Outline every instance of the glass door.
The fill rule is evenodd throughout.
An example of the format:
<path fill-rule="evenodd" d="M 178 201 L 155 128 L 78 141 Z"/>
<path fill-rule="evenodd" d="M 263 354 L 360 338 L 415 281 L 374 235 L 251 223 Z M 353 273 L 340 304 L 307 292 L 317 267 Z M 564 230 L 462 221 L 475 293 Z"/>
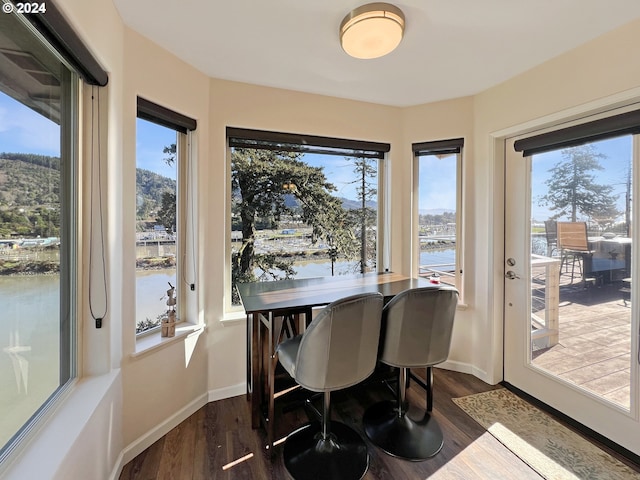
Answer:
<path fill-rule="evenodd" d="M 640 454 L 637 395 L 638 356 L 637 351 L 637 305 L 632 301 L 634 234 L 637 229 L 632 217 L 632 203 L 634 188 L 634 139 L 630 134 L 613 138 L 527 156 L 514 150 L 513 141 L 507 141 L 505 171 L 505 346 L 505 380 L 635 453 Z"/>

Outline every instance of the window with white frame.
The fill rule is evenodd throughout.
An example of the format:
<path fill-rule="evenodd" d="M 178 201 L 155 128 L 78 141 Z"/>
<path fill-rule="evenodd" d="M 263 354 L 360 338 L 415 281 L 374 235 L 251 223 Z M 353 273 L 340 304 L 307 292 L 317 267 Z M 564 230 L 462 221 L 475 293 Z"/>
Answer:
<path fill-rule="evenodd" d="M 416 143 L 412 145 L 414 160 L 415 193 L 417 213 L 417 224 L 414 230 L 417 236 L 416 242 L 415 263 L 417 267 L 417 274 L 422 277 L 434 277 L 443 283 L 453 285 L 461 291 L 462 285 L 461 278 L 463 270 L 461 253 L 462 229 L 462 191 L 461 187 L 462 151 L 464 138 Z"/>
<path fill-rule="evenodd" d="M 282 279 L 355 274 L 382 270 L 383 219 L 381 214 L 384 195 L 382 188 L 382 161 L 389 148 L 388 144 L 303 135 L 228 128 L 230 179 L 229 211 L 230 221 L 228 262 L 230 262 L 227 300 L 229 309 L 237 307 L 239 300 L 234 289 L 237 283 L 252 281 L 273 281 Z"/>
<path fill-rule="evenodd" d="M 138 115 L 136 128 L 136 334 L 148 333 L 160 329 L 163 323 L 173 323 L 180 320 L 184 293 L 183 289 L 185 284 L 194 288 L 192 281 L 186 281 L 185 268 L 182 259 L 186 258 L 186 234 L 185 230 L 186 206 L 186 148 L 188 132 L 195 129 L 195 121 L 140 97 L 137 101 Z M 162 334 L 170 334 L 168 330 Z"/>

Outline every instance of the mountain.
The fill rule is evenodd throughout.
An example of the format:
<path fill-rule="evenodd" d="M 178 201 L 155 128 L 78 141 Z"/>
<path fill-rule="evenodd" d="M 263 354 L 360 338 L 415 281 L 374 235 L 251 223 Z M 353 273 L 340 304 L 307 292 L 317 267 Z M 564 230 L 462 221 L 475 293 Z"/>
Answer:
<path fill-rule="evenodd" d="M 348 199 L 343 197 L 339 197 L 342 203 L 342 207 L 347 210 L 361 209 L 361 202 L 357 200 Z M 295 196 L 291 194 L 284 195 L 284 200 L 285 206 L 291 208 L 295 208 L 299 206 L 299 203 Z M 377 210 L 377 202 L 371 201 L 367 201 L 366 206 L 372 209 Z"/>
<path fill-rule="evenodd" d="M 0 208 L 21 208 L 32 209 L 37 207 L 58 205 L 60 201 L 60 158 L 51 156 L 17 153 L 0 153 Z M 143 215 L 150 214 L 157 211 L 161 204 L 163 192 L 175 192 L 176 186 L 176 181 L 150 171 L 137 168 L 136 173 L 138 213 Z"/>
<path fill-rule="evenodd" d="M 360 209 L 362 205 L 360 200 L 353 200 L 341 197 L 342 205 L 344 209 L 349 210 Z M 377 210 L 377 202 L 371 201 L 366 201 L 365 203 L 366 207 Z"/>
<path fill-rule="evenodd" d="M 30 154 L 0 153 L 0 207 L 32 207 L 55 204 L 59 204 L 60 184 L 60 159 L 56 157 Z"/>
<path fill-rule="evenodd" d="M 162 202 L 162 197 L 165 192 L 175 193 L 176 189 L 176 181 L 148 170 L 136 168 L 136 189 L 137 215 L 139 219 L 154 217 Z"/>
<path fill-rule="evenodd" d="M 443 209 L 439 208 L 441 209 L 420 209 L 419 212 L 420 215 L 441 215 L 445 213 L 455 213 L 455 210 L 449 209 Z"/>

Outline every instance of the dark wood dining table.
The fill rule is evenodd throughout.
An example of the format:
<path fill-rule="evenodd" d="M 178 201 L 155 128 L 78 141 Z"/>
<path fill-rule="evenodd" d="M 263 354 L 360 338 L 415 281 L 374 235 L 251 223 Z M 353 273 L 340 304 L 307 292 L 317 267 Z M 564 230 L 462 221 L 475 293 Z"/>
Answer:
<path fill-rule="evenodd" d="M 353 295 L 380 291 L 386 302 L 405 289 L 429 286 L 436 286 L 427 279 L 410 277 L 394 273 L 369 273 L 356 275 L 283 280 L 271 282 L 254 282 L 236 285 L 247 316 L 247 399 L 251 402 L 252 422 L 253 428 L 265 427 L 268 440 L 268 448 L 273 448 L 273 425 L 275 384 L 275 369 L 278 361 L 276 350 L 283 326 L 283 319 L 287 317 L 306 317 L 304 321 L 309 322 L 312 308 L 324 306 L 336 300 Z"/>

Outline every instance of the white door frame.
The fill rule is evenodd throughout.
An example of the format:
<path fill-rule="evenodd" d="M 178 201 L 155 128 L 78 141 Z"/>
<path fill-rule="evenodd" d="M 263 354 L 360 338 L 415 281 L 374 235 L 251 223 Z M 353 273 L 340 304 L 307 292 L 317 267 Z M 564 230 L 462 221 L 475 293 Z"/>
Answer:
<path fill-rule="evenodd" d="M 640 404 L 637 400 L 638 392 L 636 385 L 639 371 L 638 362 L 632 360 L 632 397 L 631 412 L 613 409 L 598 399 L 596 401 L 583 391 L 569 385 L 560 385 L 553 381 L 552 389 L 562 394 L 549 396 L 543 391 L 550 388 L 548 383 L 542 387 L 542 401 L 635 453 L 640 454 Z M 549 130 L 587 116 L 607 116 L 612 113 L 605 114 L 621 104 L 626 104 L 626 110 L 637 109 L 640 101 L 640 88 L 632 94 L 628 92 L 625 96 L 601 100 L 566 111 L 555 114 L 491 134 L 496 168 L 496 180 L 500 173 L 506 173 L 506 158 L 513 155 L 505 144 L 506 139 L 536 131 Z M 640 190 L 640 168 L 637 167 L 640 156 L 640 140 L 634 139 L 634 157 L 637 164 L 633 170 L 635 193 Z M 534 372 L 529 365 L 520 365 L 524 369 L 529 369 L 533 377 L 533 387 L 525 382 L 525 388 L 520 388 L 526 392 L 528 388 L 539 388 L 538 384 L 546 382 L 544 374 L 539 371 Z M 496 290 L 502 292 L 502 302 L 506 309 L 507 292 L 504 281 L 496 275 Z M 638 335 L 632 333 L 632 352 L 638 352 Z M 634 242 L 632 258 L 637 258 L 640 247 Z M 503 202 L 501 206 L 505 222 L 509 206 Z M 621 430 L 629 429 L 631 426 L 631 433 L 619 434 Z M 501 330 L 504 338 L 506 334 L 503 322 Z M 501 275 L 507 270 L 507 266 L 503 264 Z M 508 353 L 505 348 L 503 362 L 506 360 Z M 506 223 L 501 226 L 506 234 Z M 637 332 L 637 323 L 631 332 Z M 529 270 L 525 267 L 524 274 L 528 274 Z M 520 160 L 524 161 L 522 155 L 518 153 Z M 504 251 L 504 260 L 509 252 Z M 605 419 L 597 420 L 602 415 Z M 640 231 L 636 225 L 635 232 Z M 506 183 L 503 188 L 506 194 Z M 633 293 L 634 299 L 639 296 Z M 640 198 L 638 194 L 632 198 Z M 526 343 L 527 339 L 519 339 Z M 507 315 L 505 311 L 503 321 Z"/>

